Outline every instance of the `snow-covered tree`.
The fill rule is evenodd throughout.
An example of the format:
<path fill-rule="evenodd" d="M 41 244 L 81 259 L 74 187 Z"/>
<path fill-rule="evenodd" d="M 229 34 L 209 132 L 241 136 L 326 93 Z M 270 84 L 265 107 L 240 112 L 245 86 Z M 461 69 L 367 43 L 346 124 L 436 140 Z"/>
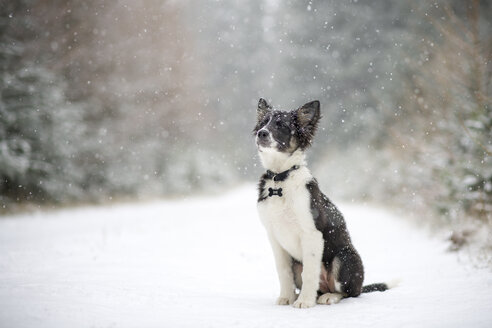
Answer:
<path fill-rule="evenodd" d="M 30 25 L 29 15 L 24 12 L 23 3 L 4 7 L 0 27 L 0 44 L 0 64 L 2 73 L 0 77 L 0 190 L 3 205 L 7 198 L 18 200 L 64 200 L 81 197 L 81 184 L 83 177 L 81 170 L 76 168 L 75 157 L 82 130 L 79 124 L 80 120 L 79 107 L 67 101 L 65 96 L 66 84 L 51 71 L 31 57 L 28 52 L 32 44 L 36 41 Z"/>
<path fill-rule="evenodd" d="M 447 3 L 440 3 L 424 7 L 422 11 L 433 28 L 418 36 L 418 54 L 408 58 L 413 74 L 409 75 L 407 93 L 402 98 L 400 116 L 392 120 L 394 125 L 392 129 L 399 152 L 411 167 L 418 169 L 411 176 L 421 175 L 419 179 L 408 180 L 404 182 L 412 190 L 425 195 L 424 202 L 427 206 L 436 208 L 449 220 L 460 224 L 464 215 L 474 217 L 486 222 L 492 220 L 492 109 L 491 96 L 492 92 L 490 58 L 492 47 L 490 36 L 492 7 L 479 1 L 472 1 L 451 6 Z"/>

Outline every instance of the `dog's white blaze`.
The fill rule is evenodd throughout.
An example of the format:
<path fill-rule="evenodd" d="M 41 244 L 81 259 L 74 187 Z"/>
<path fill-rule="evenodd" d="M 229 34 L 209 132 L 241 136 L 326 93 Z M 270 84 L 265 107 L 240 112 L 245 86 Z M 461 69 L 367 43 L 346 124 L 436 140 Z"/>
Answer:
<path fill-rule="evenodd" d="M 298 299 L 293 305 L 297 307 L 309 307 L 315 305 L 317 292 L 319 285 L 320 266 L 323 249 L 323 240 L 321 232 L 316 229 L 310 208 L 310 195 L 307 189 L 306 184 L 313 179 L 312 175 L 305 165 L 305 155 L 300 151 L 296 151 L 291 155 L 269 150 L 268 152 L 260 153 L 260 157 L 265 167 L 275 172 L 285 171 L 295 165 L 301 165 L 299 169 L 290 172 L 289 178 L 283 181 L 266 180 L 265 191 L 269 188 L 282 188 L 283 197 L 273 196 L 257 204 L 260 218 L 268 233 L 274 252 L 281 288 L 281 296 L 292 295 L 294 291 L 294 286 L 291 261 L 287 261 L 288 255 L 303 263 L 302 281 L 303 285 Z"/>

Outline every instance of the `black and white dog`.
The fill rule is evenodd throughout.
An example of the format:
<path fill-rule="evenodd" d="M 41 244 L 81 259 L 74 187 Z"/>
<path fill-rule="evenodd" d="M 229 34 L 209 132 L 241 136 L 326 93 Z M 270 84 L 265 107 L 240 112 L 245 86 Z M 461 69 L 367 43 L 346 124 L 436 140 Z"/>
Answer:
<path fill-rule="evenodd" d="M 280 286 L 280 294 L 276 304 L 284 305 L 291 304 L 298 308 L 307 308 L 319 304 L 333 304 L 338 302 L 344 297 L 356 297 L 362 292 L 383 291 L 389 288 L 387 284 L 381 283 L 363 286 L 364 272 L 361 259 L 351 242 L 343 216 L 335 206 L 320 190 L 316 181 L 306 166 L 305 151 L 311 144 L 320 116 L 320 101 L 312 101 L 291 112 L 274 110 L 264 99 L 259 99 L 257 112 L 257 123 L 254 131 L 261 161 L 267 171 L 261 178 L 259 184 L 258 210 L 260 218 L 267 232 L 274 255 Z M 297 296 L 296 288 L 300 290 Z"/>

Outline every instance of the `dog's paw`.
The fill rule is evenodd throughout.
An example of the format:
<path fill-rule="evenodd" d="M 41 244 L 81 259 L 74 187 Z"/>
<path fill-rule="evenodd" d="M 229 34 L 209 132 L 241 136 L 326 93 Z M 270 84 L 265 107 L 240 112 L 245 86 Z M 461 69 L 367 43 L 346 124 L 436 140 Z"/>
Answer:
<path fill-rule="evenodd" d="M 316 303 L 315 300 L 299 299 L 293 303 L 293 306 L 296 308 L 309 308 L 315 306 Z"/>
<path fill-rule="evenodd" d="M 287 297 L 279 296 L 276 302 L 277 305 L 288 305 L 293 304 L 295 300 L 295 296 Z"/>
<path fill-rule="evenodd" d="M 342 296 L 341 294 L 333 293 L 325 293 L 318 298 L 317 303 L 320 304 L 324 304 L 329 305 L 338 303 L 342 298 Z"/>
<path fill-rule="evenodd" d="M 287 305 L 291 304 L 291 302 L 289 298 L 283 297 L 279 297 L 276 302 L 277 305 Z"/>

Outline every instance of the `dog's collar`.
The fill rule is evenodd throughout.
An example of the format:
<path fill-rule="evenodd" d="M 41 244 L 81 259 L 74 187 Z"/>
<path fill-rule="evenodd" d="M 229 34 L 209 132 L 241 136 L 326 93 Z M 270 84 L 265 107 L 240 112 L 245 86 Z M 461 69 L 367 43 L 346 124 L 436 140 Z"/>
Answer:
<path fill-rule="evenodd" d="M 294 165 L 289 169 L 285 171 L 279 173 L 275 173 L 269 170 L 266 171 L 265 179 L 274 179 L 272 180 L 276 182 L 280 181 L 283 181 L 287 179 L 291 171 L 293 171 L 299 169 L 300 166 L 298 165 Z"/>

